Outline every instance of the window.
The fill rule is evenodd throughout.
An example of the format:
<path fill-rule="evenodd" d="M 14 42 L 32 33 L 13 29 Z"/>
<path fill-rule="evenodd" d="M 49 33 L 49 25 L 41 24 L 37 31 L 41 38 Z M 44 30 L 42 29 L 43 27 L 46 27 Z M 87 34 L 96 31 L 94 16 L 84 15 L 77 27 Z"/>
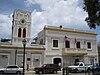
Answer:
<path fill-rule="evenodd" d="M 76 48 L 80 48 L 80 42 L 77 42 L 76 44 Z"/>
<path fill-rule="evenodd" d="M 21 37 L 21 28 L 19 28 L 18 31 L 18 37 Z"/>
<path fill-rule="evenodd" d="M 82 62 L 79 66 L 83 66 Z"/>
<path fill-rule="evenodd" d="M 27 57 L 27 61 L 30 61 L 32 59 L 28 58 Z"/>
<path fill-rule="evenodd" d="M 65 48 L 70 48 L 70 41 L 65 41 Z"/>
<path fill-rule="evenodd" d="M 19 68 L 16 66 L 9 66 L 6 68 Z"/>
<path fill-rule="evenodd" d="M 58 40 L 53 40 L 53 47 L 59 48 L 58 47 Z"/>
<path fill-rule="evenodd" d="M 23 36 L 25 39 L 26 35 L 26 29 L 24 27 L 23 32 Z"/>
<path fill-rule="evenodd" d="M 43 44 L 43 39 L 40 39 L 40 44 Z"/>
<path fill-rule="evenodd" d="M 90 49 L 91 49 L 91 43 L 89 42 L 87 42 L 87 48 Z"/>

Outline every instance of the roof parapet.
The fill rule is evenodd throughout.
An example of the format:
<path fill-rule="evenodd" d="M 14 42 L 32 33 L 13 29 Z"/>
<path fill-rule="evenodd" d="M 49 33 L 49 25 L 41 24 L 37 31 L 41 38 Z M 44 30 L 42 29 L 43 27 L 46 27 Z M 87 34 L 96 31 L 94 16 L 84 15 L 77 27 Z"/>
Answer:
<path fill-rule="evenodd" d="M 66 32 L 78 33 L 82 34 L 86 34 L 97 35 L 96 32 L 84 30 L 75 29 L 69 28 L 62 28 L 55 26 L 46 26 L 48 25 L 44 26 L 44 29 L 49 30 L 59 31 Z"/>

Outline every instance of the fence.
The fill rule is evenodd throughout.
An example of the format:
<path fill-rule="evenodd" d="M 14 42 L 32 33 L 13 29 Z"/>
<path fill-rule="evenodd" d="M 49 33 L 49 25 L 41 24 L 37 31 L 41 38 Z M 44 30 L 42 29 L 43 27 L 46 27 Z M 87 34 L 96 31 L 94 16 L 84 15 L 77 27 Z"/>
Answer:
<path fill-rule="evenodd" d="M 100 69 L 96 69 L 96 70 L 88 70 L 87 72 L 86 67 L 84 72 L 82 72 L 83 75 L 100 75 Z M 70 72 L 68 67 L 65 67 L 62 69 L 62 75 L 70 75 L 70 73 L 73 73 L 73 72 Z M 74 72 L 74 73 L 76 73 Z M 74 74 L 73 74 L 74 75 Z M 76 75 L 76 74 L 75 74 Z"/>

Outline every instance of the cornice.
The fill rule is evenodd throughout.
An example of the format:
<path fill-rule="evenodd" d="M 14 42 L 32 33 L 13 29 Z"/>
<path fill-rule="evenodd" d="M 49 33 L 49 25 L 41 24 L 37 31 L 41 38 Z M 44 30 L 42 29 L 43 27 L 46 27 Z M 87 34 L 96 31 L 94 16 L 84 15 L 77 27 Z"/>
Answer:
<path fill-rule="evenodd" d="M 47 30 L 57 31 L 64 32 L 68 32 L 73 33 L 84 34 L 97 35 L 95 32 L 86 31 L 84 30 L 85 31 L 81 30 L 83 31 L 75 29 L 62 28 L 57 27 L 53 26 L 55 27 L 51 26 L 46 26 L 45 25 L 44 30 Z"/>
<path fill-rule="evenodd" d="M 23 47 L 10 46 L 0 46 L 0 48 L 7 49 L 23 49 Z M 45 50 L 45 48 L 41 48 L 31 47 L 26 47 L 27 50 Z"/>

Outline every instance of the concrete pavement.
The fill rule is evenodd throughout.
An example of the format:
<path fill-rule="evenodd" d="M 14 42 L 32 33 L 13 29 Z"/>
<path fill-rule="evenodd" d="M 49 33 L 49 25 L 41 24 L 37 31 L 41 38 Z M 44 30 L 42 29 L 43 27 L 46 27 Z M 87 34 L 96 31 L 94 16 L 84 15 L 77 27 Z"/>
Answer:
<path fill-rule="evenodd" d="M 62 71 L 60 71 L 56 74 L 35 74 L 35 72 L 33 71 L 25 71 L 25 75 L 62 75 Z M 79 73 L 69 73 L 69 75 L 92 75 L 92 72 L 91 74 Z M 23 75 L 21 74 L 0 74 L 1 75 Z"/>
<path fill-rule="evenodd" d="M 41 75 L 39 74 L 35 74 L 35 71 L 27 71 L 26 70 L 25 75 Z M 40 74 L 43 75 L 62 75 L 62 71 L 58 71 L 58 73 L 56 74 Z"/>
<path fill-rule="evenodd" d="M 25 75 L 34 75 L 35 72 L 33 71 L 25 71 Z"/>
<path fill-rule="evenodd" d="M 58 71 L 58 73 L 56 74 L 35 74 L 35 72 L 33 71 L 27 71 L 26 70 L 25 75 L 62 75 L 62 71 Z M 88 75 L 88 73 L 84 74 L 86 73 L 69 73 L 69 75 Z M 91 73 L 90 75 L 92 75 Z"/>

